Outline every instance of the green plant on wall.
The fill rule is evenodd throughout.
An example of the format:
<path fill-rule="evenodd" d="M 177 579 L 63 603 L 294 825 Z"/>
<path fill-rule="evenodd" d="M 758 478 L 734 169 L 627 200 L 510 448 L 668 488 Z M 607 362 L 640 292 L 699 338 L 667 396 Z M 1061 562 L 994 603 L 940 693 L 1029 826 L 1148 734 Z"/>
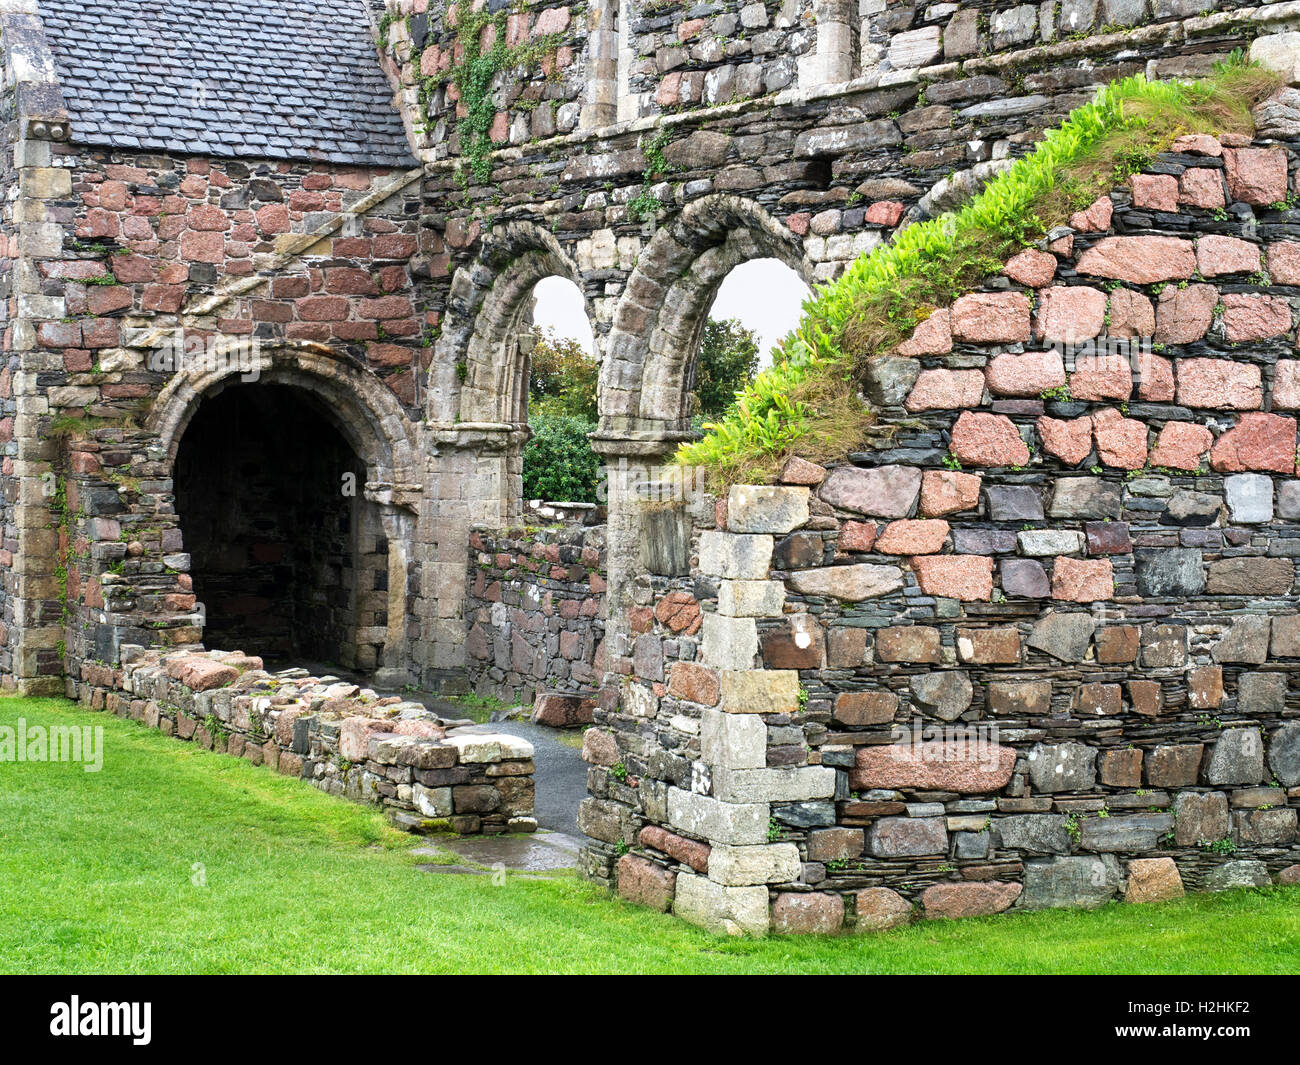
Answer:
<path fill-rule="evenodd" d="M 524 4 L 518 3 L 511 8 L 492 11 L 485 4 L 481 9 L 470 10 L 466 4 L 457 5 L 456 44 L 460 57 L 451 67 L 450 76 L 465 114 L 457 120 L 461 136 L 462 165 L 459 175 L 462 185 L 467 186 L 471 180 L 486 184 L 491 179 L 492 127 L 498 112 L 493 88 L 499 74 L 516 69 L 529 73 L 537 70 L 546 56 L 554 52 L 562 38 L 560 34 L 551 34 L 511 46 L 507 44 L 507 15 L 528 10 Z M 427 76 L 421 85 L 420 98 L 426 119 L 439 78 Z M 380 49 L 385 50 L 388 44 L 386 33 L 389 23 L 381 22 Z M 412 54 L 411 63 L 418 70 L 421 56 Z"/>
<path fill-rule="evenodd" d="M 905 228 L 890 244 L 854 261 L 839 279 L 821 287 L 805 305 L 801 323 L 780 345 L 772 367 L 757 376 L 722 418 L 706 427 L 706 437 L 679 449 L 678 462 L 708 468 L 715 484 L 724 485 L 746 478 L 769 477 L 796 451 L 808 458 L 835 459 L 860 446 L 872 418 L 857 393 L 868 360 L 890 352 L 932 313 L 999 271 L 1006 259 L 1133 174 L 1183 133 L 1253 133 L 1252 107 L 1276 88 L 1276 76 L 1235 56 L 1217 66 L 1212 76 L 1193 82 L 1150 82 L 1139 75 L 1105 86 L 1093 101 L 1079 108 L 958 212 Z"/>

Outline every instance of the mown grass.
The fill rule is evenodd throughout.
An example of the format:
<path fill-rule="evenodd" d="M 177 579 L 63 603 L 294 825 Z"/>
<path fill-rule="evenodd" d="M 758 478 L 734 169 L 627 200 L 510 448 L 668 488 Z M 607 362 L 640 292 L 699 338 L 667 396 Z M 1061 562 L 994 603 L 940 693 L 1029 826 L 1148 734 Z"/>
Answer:
<path fill-rule="evenodd" d="M 0 724 L 102 724 L 106 733 L 103 771 L 89 774 L 74 764 L 0 764 L 0 970 L 12 973 L 456 972 L 803 973 L 1294 972 L 1300 965 L 1300 889 L 1270 889 L 1205 896 L 1156 907 L 1111 906 L 1093 913 L 1056 912 L 923 924 L 885 935 L 738 941 L 715 938 L 668 917 L 622 903 L 569 876 L 540 880 L 420 873 L 410 838 L 388 828 L 375 811 L 321 794 L 303 783 L 58 700 L 0 700 Z"/>
<path fill-rule="evenodd" d="M 1144 168 L 1178 136 L 1187 133 L 1254 133 L 1251 108 L 1279 85 L 1276 75 L 1234 57 L 1205 79 L 1189 82 L 1149 82 L 1139 75 L 1110 84 L 1053 130 L 959 211 L 903 229 L 890 244 L 856 260 L 838 280 L 819 288 L 804 306 L 803 320 L 776 350 L 773 367 L 759 375 L 718 422 L 705 426 L 706 436 L 679 449 L 678 462 L 710 469 L 715 487 L 771 479 L 792 454 L 820 461 L 837 459 L 865 443 L 872 418 L 857 391 L 867 360 L 894 350 L 929 315 L 999 271 L 1010 255 L 1039 241 L 1053 227 Z"/>

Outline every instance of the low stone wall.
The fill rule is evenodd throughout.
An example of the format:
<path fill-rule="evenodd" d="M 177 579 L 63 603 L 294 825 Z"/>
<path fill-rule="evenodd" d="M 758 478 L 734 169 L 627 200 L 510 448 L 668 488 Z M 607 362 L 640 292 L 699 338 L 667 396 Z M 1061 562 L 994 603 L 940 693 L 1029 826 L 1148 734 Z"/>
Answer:
<path fill-rule="evenodd" d="M 595 512 L 556 512 L 551 516 L 569 518 L 561 523 L 501 530 L 478 528 L 471 533 L 469 551 L 466 658 L 471 688 L 479 693 L 525 702 L 545 694 L 561 695 L 563 704 L 578 707 L 599 688 L 604 673 L 605 561 L 605 526 L 584 524 Z M 588 705 L 584 720 L 591 720 Z M 558 725 L 576 721 L 551 721 Z"/>
<path fill-rule="evenodd" d="M 532 745 L 465 720 L 444 720 L 418 703 L 387 697 L 335 678 L 309 676 L 304 669 L 264 672 L 261 660 L 238 652 L 162 652 L 126 647 L 119 668 L 83 662 L 79 679 L 67 678 L 68 695 L 94 710 L 111 712 L 174 736 L 302 779 L 331 794 L 382 806 L 396 826 L 415 832 L 451 831 L 463 834 L 535 831 Z"/>
<path fill-rule="evenodd" d="M 830 468 L 792 459 L 777 486 L 735 486 L 713 511 L 692 507 L 690 589 L 703 611 L 697 638 L 671 634 L 669 594 L 658 590 L 643 633 L 611 647 L 611 670 L 625 677 L 617 702 L 606 701 L 584 742 L 593 784 L 580 821 L 591 837 L 586 870 L 630 897 L 719 932 L 874 930 L 912 919 L 1171 898 L 1185 891 L 1300 881 L 1300 621 L 1295 612 L 1295 558 L 1300 555 L 1296 330 L 1300 283 L 1295 187 L 1297 95 L 1290 91 L 1260 110 L 1267 141 L 1189 138 L 969 294 L 936 311 L 896 353 L 872 362 L 866 383 L 882 422 L 880 446 Z"/>

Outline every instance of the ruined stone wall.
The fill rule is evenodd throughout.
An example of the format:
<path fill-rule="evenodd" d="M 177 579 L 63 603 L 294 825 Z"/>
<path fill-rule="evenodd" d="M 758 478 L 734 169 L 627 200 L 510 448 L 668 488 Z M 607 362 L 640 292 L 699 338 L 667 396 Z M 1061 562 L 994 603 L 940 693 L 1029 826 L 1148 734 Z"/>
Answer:
<path fill-rule="evenodd" d="M 469 590 L 465 609 L 467 664 L 470 688 L 480 693 L 527 703 L 546 693 L 593 696 L 602 683 L 605 671 L 604 637 L 605 621 L 605 527 L 580 520 L 561 525 L 531 526 L 505 530 L 476 529 L 469 538 Z"/>
<path fill-rule="evenodd" d="M 5 196 L 0 206 L 0 290 L 2 337 L 0 345 L 0 437 L 0 551 L 0 683 L 8 683 L 14 672 L 18 617 L 18 584 L 13 562 L 18 546 L 18 521 L 17 506 L 20 482 L 15 469 L 19 446 L 13 435 L 17 408 L 12 382 L 19 366 L 11 316 L 14 287 L 14 265 L 19 254 L 18 223 L 12 199 Z M 19 144 L 17 88 L 6 55 L 0 95 L 0 189 L 15 189 L 18 180 Z"/>
<path fill-rule="evenodd" d="M 326 414 L 356 456 L 326 478 L 337 497 L 349 472 L 362 508 L 391 497 L 394 483 L 411 479 L 393 448 L 410 448 L 415 433 L 403 420 L 415 410 L 430 350 L 414 305 L 413 274 L 419 272 L 418 185 L 390 171 L 277 161 L 251 162 L 86 149 L 43 141 L 48 163 L 28 176 L 28 218 L 44 218 L 40 240 L 24 244 L 31 345 L 23 364 L 42 408 L 28 424 L 35 461 L 24 488 L 60 537 L 45 598 L 26 609 L 55 631 L 38 669 L 54 676 L 84 660 L 113 662 L 122 643 L 182 645 L 201 639 L 201 625 L 174 496 L 173 465 L 180 439 L 202 395 L 274 380 L 326 399 Z M 367 669 L 380 664 L 388 634 L 387 554 L 374 555 L 385 537 L 378 514 L 370 515 L 354 587 L 359 598 L 378 590 L 385 603 L 360 609 L 347 663 Z M 273 453 L 251 456 L 264 475 L 277 469 Z M 219 525 L 223 516 L 199 507 L 190 519 Z M 404 615 L 397 617 L 403 655 L 409 653 Z M 405 573 L 399 577 L 402 615 L 408 608 Z"/>
<path fill-rule="evenodd" d="M 420 704 L 384 696 L 333 677 L 313 677 L 302 668 L 266 673 L 259 658 L 233 653 L 164 652 L 124 647 L 119 667 L 85 662 L 67 681 L 67 694 L 92 710 L 129 718 L 170 736 L 305 780 L 327 793 L 381 806 L 396 826 L 417 833 L 451 831 L 464 834 L 534 831 L 533 747 L 527 742 L 466 720 L 443 720 Z"/>
<path fill-rule="evenodd" d="M 776 488 L 737 486 L 694 531 L 691 581 L 705 612 L 698 642 L 677 642 L 655 663 L 637 657 L 641 637 L 611 646 L 611 669 L 626 676 L 618 705 L 605 704 L 585 744 L 596 785 L 584 811 L 591 872 L 613 876 L 621 893 L 719 931 L 882 929 L 920 915 L 935 917 L 1167 898 L 1189 891 L 1300 879 L 1300 708 L 1295 559 L 1300 550 L 1297 321 L 1300 293 L 1296 126 L 1277 109 L 1295 93 L 1261 110 L 1261 142 L 1194 137 L 1007 264 L 1003 274 L 931 316 L 897 353 L 872 362 L 867 387 L 892 438 L 830 470 L 793 459 Z"/>

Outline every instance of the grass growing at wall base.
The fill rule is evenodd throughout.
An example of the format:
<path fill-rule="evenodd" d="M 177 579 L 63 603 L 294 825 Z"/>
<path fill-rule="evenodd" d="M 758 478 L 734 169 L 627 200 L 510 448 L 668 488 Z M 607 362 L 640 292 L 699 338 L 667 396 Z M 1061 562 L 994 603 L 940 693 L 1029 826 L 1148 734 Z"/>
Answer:
<path fill-rule="evenodd" d="M 759 375 L 721 420 L 705 427 L 707 436 L 678 450 L 678 462 L 711 469 L 715 486 L 771 478 L 791 454 L 825 462 L 864 445 L 872 417 L 857 393 L 866 360 L 894 350 L 935 309 L 974 289 L 1016 252 L 1037 242 L 1053 227 L 1144 168 L 1178 136 L 1187 133 L 1253 133 L 1252 107 L 1278 86 L 1277 76 L 1235 58 L 1218 66 L 1211 77 L 1193 82 L 1150 82 L 1139 75 L 1110 84 L 992 182 L 960 211 L 903 229 L 890 244 L 856 260 L 837 281 L 821 287 L 805 305 L 802 323 L 780 344 L 772 368 Z"/>
<path fill-rule="evenodd" d="M 103 771 L 90 774 L 71 764 L 0 763 L 0 970 L 13 973 L 180 972 L 600 972 L 605 973 L 1290 972 L 1300 956 L 1300 889 L 1267 889 L 1197 897 L 1161 906 L 1111 906 L 1096 912 L 1059 911 L 954 922 L 930 922 L 881 936 L 775 937 L 760 941 L 718 939 L 666 916 L 622 903 L 570 876 L 538 880 L 421 873 L 410 851 L 416 840 L 388 828 L 375 810 L 321 794 L 302 782 L 168 738 L 137 724 L 76 708 L 62 700 L 2 699 L 0 724 L 103 725 L 106 744 Z"/>

